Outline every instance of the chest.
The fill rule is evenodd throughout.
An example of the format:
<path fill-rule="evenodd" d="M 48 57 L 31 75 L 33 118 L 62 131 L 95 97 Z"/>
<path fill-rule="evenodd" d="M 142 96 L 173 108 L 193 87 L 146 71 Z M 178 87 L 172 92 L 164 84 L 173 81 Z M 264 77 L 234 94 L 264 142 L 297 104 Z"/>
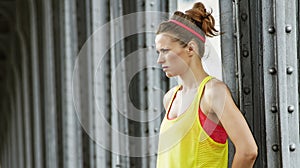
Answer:
<path fill-rule="evenodd" d="M 171 106 L 169 110 L 169 115 L 167 116 L 171 119 L 176 118 L 181 115 L 184 114 L 195 100 L 196 96 L 196 92 L 194 91 L 186 92 L 178 91 L 175 96 L 174 100 L 171 102 Z"/>

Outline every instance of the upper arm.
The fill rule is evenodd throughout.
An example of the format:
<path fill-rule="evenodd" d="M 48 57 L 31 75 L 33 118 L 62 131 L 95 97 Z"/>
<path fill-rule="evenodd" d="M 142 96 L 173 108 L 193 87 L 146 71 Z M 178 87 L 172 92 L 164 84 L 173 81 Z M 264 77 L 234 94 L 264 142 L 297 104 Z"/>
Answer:
<path fill-rule="evenodd" d="M 210 87 L 209 92 L 210 100 L 212 100 L 211 103 L 211 107 L 212 111 L 216 114 L 222 125 L 226 131 L 229 137 L 235 146 L 236 150 L 242 150 L 242 151 L 251 149 L 256 148 L 256 144 L 254 138 L 246 121 L 244 117 L 238 108 L 235 104 L 232 98 L 229 90 L 226 85 L 222 82 L 218 81 Z"/>

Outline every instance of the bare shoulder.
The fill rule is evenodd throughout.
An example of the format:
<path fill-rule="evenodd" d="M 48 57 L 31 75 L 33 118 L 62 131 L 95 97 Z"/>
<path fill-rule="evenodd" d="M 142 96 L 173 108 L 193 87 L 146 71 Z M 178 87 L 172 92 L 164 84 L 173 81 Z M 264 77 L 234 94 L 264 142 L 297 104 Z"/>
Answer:
<path fill-rule="evenodd" d="M 218 111 L 222 111 L 223 106 L 229 102 L 234 103 L 230 100 L 232 100 L 231 94 L 226 84 L 223 82 L 217 79 L 214 78 L 207 82 L 207 83 L 205 86 L 205 90 L 203 95 L 201 99 L 201 108 L 203 108 L 204 112 L 207 113 L 217 113 Z"/>
<path fill-rule="evenodd" d="M 223 95 L 227 95 L 228 97 L 228 94 L 231 95 L 228 87 L 224 82 L 219 80 L 215 78 L 214 78 L 209 81 L 208 82 L 205 86 L 205 96 L 212 97 L 210 98 L 215 98 L 220 96 Z"/>
<path fill-rule="evenodd" d="M 176 86 L 172 88 L 165 94 L 163 99 L 163 103 L 165 110 L 167 110 L 169 103 L 171 100 L 172 96 L 175 91 L 175 89 L 178 87 Z"/>
<path fill-rule="evenodd" d="M 217 79 L 212 79 L 205 85 L 205 89 L 202 100 L 202 107 L 207 110 L 209 110 L 207 112 L 216 114 L 220 120 L 222 115 L 224 120 L 225 118 L 225 114 L 236 115 L 239 110 L 236 105 L 233 99 L 232 98 L 231 93 L 229 89 L 225 83 Z M 229 119 L 230 122 L 230 117 L 226 119 Z"/>

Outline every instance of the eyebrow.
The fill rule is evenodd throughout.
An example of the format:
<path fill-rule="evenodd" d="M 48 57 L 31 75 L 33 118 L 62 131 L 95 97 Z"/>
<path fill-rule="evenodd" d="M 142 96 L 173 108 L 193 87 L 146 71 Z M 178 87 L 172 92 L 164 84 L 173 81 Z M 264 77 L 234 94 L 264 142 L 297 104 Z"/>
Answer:
<path fill-rule="evenodd" d="M 158 50 L 155 51 L 158 53 L 161 51 L 166 50 L 171 50 L 167 48 L 162 48 Z"/>

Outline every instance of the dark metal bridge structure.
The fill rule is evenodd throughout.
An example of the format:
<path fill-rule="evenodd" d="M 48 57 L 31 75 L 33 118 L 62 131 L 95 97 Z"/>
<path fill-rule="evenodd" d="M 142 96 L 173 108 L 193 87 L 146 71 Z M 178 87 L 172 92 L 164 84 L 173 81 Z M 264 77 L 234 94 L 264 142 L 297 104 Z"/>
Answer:
<path fill-rule="evenodd" d="M 82 168 L 109 167 L 138 168 L 155 167 L 156 157 L 156 142 L 160 123 L 163 116 L 162 99 L 163 93 L 177 82 L 164 77 L 162 71 L 155 66 L 154 38 L 156 25 L 169 13 L 177 10 L 177 1 L 166 0 L 30 0 L 0 0 L 0 153 L 0 168 L 40 168 L 45 167 L 54 168 L 59 167 Z M 259 147 L 259 154 L 254 167 L 261 168 L 300 168 L 299 91 L 299 60 L 300 56 L 299 27 L 299 0 L 219 0 L 220 12 L 221 43 L 223 80 L 229 87 L 236 102 L 251 128 Z M 230 144 L 230 161 L 235 149 Z"/>

